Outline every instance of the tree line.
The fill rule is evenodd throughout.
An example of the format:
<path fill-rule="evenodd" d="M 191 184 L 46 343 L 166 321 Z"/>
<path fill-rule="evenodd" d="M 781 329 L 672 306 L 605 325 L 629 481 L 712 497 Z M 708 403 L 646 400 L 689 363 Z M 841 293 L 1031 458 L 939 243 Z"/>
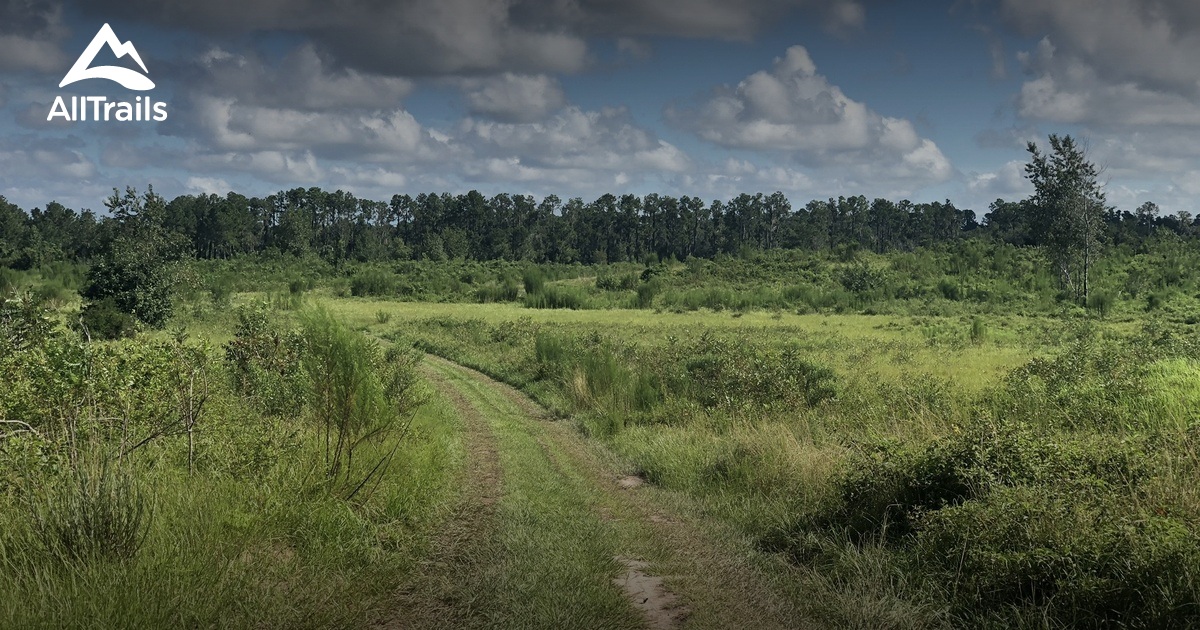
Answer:
<path fill-rule="evenodd" d="M 993 238 L 1017 245 L 1067 252 L 1079 243 L 1133 243 L 1162 228 L 1188 237 L 1196 233 L 1190 214 L 1161 215 L 1151 202 L 1131 212 L 1103 206 L 1087 214 L 1095 220 L 1056 225 L 1043 210 L 1068 192 L 1048 191 L 1022 201 L 995 200 L 982 217 L 949 202 L 917 203 L 854 196 L 811 201 L 796 209 L 782 192 L 747 194 L 708 203 L 694 196 L 605 194 L 589 203 L 578 197 L 564 201 L 553 194 L 542 199 L 516 194 L 444 193 L 396 194 L 387 202 L 358 198 L 349 192 L 293 188 L 262 198 L 237 194 L 182 195 L 168 201 L 152 191 L 116 190 L 105 203 L 108 214 L 73 210 L 55 202 L 28 212 L 0 197 L 0 266 L 28 269 L 59 260 L 86 262 L 110 249 L 113 242 L 149 229 L 169 239 L 178 254 L 206 258 L 228 258 L 244 254 L 274 251 L 302 256 L 314 253 L 332 263 L 419 259 L 501 259 L 584 264 L 689 257 L 711 258 L 718 254 L 782 248 L 825 250 L 844 248 L 884 252 L 932 246 L 968 237 Z M 1085 240 L 1078 241 L 1077 230 L 1085 230 Z"/>

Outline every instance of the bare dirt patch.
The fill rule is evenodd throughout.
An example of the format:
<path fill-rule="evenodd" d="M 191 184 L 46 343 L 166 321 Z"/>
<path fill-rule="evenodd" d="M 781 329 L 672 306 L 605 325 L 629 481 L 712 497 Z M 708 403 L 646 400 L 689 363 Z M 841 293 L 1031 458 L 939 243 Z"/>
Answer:
<path fill-rule="evenodd" d="M 625 573 L 614 579 L 614 584 L 621 588 L 633 603 L 647 618 L 649 627 L 657 629 L 668 629 L 677 627 L 688 615 L 687 609 L 679 606 L 677 596 L 663 586 L 663 577 L 654 576 L 647 573 L 648 565 L 645 561 L 617 556 L 615 559 L 626 567 Z"/>
<path fill-rule="evenodd" d="M 644 485 L 644 481 L 641 477 L 634 475 L 620 477 L 617 481 L 618 486 L 623 489 L 629 490 L 638 488 Z"/>

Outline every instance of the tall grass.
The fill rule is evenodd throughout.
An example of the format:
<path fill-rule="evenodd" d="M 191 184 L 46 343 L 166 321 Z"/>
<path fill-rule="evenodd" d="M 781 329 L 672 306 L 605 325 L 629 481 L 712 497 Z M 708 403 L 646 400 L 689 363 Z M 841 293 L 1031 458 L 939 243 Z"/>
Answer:
<path fill-rule="evenodd" d="M 1056 627 L 1189 627 L 1200 622 L 1200 546 L 1196 546 L 1200 498 L 1180 470 L 1198 470 L 1193 422 L 1200 404 L 1193 383 L 1200 352 L 1188 328 L 1151 328 L 1132 334 L 1044 321 L 1030 322 L 1015 338 L 1003 316 L 876 320 L 857 340 L 833 332 L 849 321 L 829 318 L 811 330 L 755 328 L 745 336 L 664 323 L 675 315 L 645 315 L 588 324 L 532 323 L 494 334 L 504 324 L 439 320 L 415 327 L 430 347 L 510 381 L 554 405 L 556 391 L 587 434 L 604 441 L 650 482 L 685 492 L 796 567 L 808 587 L 832 602 L 818 611 L 824 620 L 906 627 L 1024 627 L 1047 623 Z M 995 363 L 995 376 L 981 384 L 967 382 L 952 369 L 936 377 L 938 366 L 970 356 L 985 362 L 1019 346 L 1025 364 Z M 891 330 L 903 331 L 907 341 L 896 341 Z"/>
<path fill-rule="evenodd" d="M 444 405 L 420 403 L 411 352 L 385 353 L 319 313 L 306 316 L 308 336 L 293 333 L 261 311 L 244 314 L 225 361 L 208 347 L 144 338 L 89 344 L 38 311 L 0 302 L 0 372 L 6 385 L 0 397 L 0 533 L 0 627 L 347 627 L 372 623 L 417 562 L 436 521 L 454 495 L 451 485 L 462 461 L 454 415 Z M 338 410 L 336 396 L 378 415 L 350 417 L 337 480 L 314 484 L 314 463 L 327 455 L 320 425 L 320 414 L 291 383 L 303 385 L 311 377 L 333 382 L 328 408 Z M 195 368 L 213 374 L 198 426 L 186 395 Z M 270 413 L 259 403 L 260 387 L 275 387 L 300 406 Z M 403 474 L 387 463 L 404 461 Z M 318 481 L 329 470 L 318 465 Z M 199 426 L 192 441 L 186 429 Z"/>
<path fill-rule="evenodd" d="M 580 289 L 559 285 L 546 285 L 541 291 L 531 294 L 527 293 L 524 298 L 524 305 L 529 308 L 548 309 L 570 309 L 575 310 L 587 307 L 588 301 Z"/>

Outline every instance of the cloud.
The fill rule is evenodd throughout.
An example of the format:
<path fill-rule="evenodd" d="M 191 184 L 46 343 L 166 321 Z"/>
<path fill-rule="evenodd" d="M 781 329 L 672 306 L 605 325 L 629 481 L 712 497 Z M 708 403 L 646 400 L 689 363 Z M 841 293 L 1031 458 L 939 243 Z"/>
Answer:
<path fill-rule="evenodd" d="M 467 79 L 462 82 L 462 88 L 466 95 L 470 113 L 505 122 L 531 122 L 545 118 L 550 113 L 566 105 L 566 97 L 557 79 L 544 75 L 519 75 L 511 73 L 504 73 L 498 76 L 481 79 Z"/>
<path fill-rule="evenodd" d="M 84 10 L 104 19 L 127 18 L 224 37 L 271 31 L 302 34 L 341 65 L 362 71 L 396 76 L 488 74 L 507 71 L 524 74 L 576 72 L 589 65 L 588 40 L 594 38 L 635 38 L 659 36 L 745 40 L 798 9 L 817 16 L 829 31 L 844 32 L 861 28 L 866 17 L 862 3 L 855 0 L 746 0 L 736 3 L 718 0 L 423 0 L 382 3 L 375 0 L 348 0 L 332 3 L 321 0 L 212 0 L 204 3 L 181 0 L 101 0 L 87 4 Z"/>
<path fill-rule="evenodd" d="M 973 173 L 968 177 L 967 190 L 972 196 L 978 199 L 992 200 L 998 198 L 1012 200 L 1026 198 L 1033 192 L 1032 186 L 1026 178 L 1024 169 L 1025 163 L 1018 160 L 1008 162 L 998 169 L 994 171 L 979 173 Z"/>
<path fill-rule="evenodd" d="M 691 109 L 667 109 L 667 119 L 703 139 L 726 148 L 788 153 L 801 162 L 817 167 L 845 166 L 864 176 L 876 171 L 891 177 L 913 177 L 926 182 L 946 180 L 953 175 L 953 168 L 934 142 L 919 136 L 911 121 L 881 116 L 862 103 L 851 99 L 819 73 L 807 50 L 801 46 L 792 46 L 782 58 L 776 58 L 773 69 L 755 72 L 735 86 L 718 88 L 712 97 Z"/>
<path fill-rule="evenodd" d="M 975 142 L 979 147 L 993 149 L 1018 149 L 1024 151 L 1029 142 L 1040 142 L 1045 136 L 1035 126 L 1023 124 L 1001 129 L 986 129 L 975 135 Z"/>
<path fill-rule="evenodd" d="M 513 157 L 522 165 L 545 169 L 591 169 L 603 171 L 638 169 L 661 172 L 682 172 L 690 166 L 687 156 L 675 146 L 658 138 L 652 133 L 637 126 L 625 108 L 608 108 L 592 111 L 585 111 L 576 106 L 568 106 L 545 121 L 530 123 L 507 123 L 469 119 L 463 122 L 458 134 L 459 141 L 471 147 L 479 157 L 504 160 L 516 175 L 522 172 L 511 168 Z M 502 164 L 493 164 L 492 168 L 501 169 Z"/>
<path fill-rule="evenodd" d="M 409 81 L 333 67 L 312 47 L 303 47 L 275 61 L 254 55 L 239 55 L 214 47 L 192 61 L 188 69 L 194 80 L 182 81 L 173 99 L 171 117 L 157 128 L 160 133 L 179 138 L 191 145 L 181 157 L 166 160 L 214 177 L 241 171 L 274 183 L 311 185 L 318 182 L 354 190 L 379 191 L 432 182 L 522 182 L 534 185 L 585 187 L 604 181 L 637 181 L 680 172 L 692 166 L 686 154 L 636 123 L 625 108 L 588 110 L 569 104 L 557 80 L 547 75 L 509 73 L 451 80 L 463 91 L 470 112 L 463 120 L 442 129 L 426 127 L 397 101 L 412 89 Z M 102 154 L 109 163 L 133 164 L 140 156 L 123 146 L 111 146 Z M 289 75 L 289 84 L 273 83 L 277 75 Z M 353 100 L 341 93 L 346 89 L 359 90 Z"/>
<path fill-rule="evenodd" d="M 616 48 L 618 53 L 625 58 L 640 60 L 644 60 L 650 58 L 653 54 L 653 48 L 649 43 L 635 38 L 627 37 L 618 37 L 616 41 Z"/>
<path fill-rule="evenodd" d="M 1001 12 L 1008 25 L 1023 35 L 1042 38 L 1033 50 L 1019 52 L 1019 59 L 1027 76 L 1018 98 L 1018 113 L 1029 119 L 1108 126 L 1171 125 L 1200 126 L 1200 63 L 1200 6 L 1190 0 L 1059 0 L 1051 3 L 1038 0 L 1003 0 Z"/>
<path fill-rule="evenodd" d="M 60 5 L 42 0 L 0 0 L 0 70 L 13 71 L 30 70 L 45 73 L 53 73 L 65 70 L 68 63 L 67 57 L 60 48 L 60 44 L 67 34 L 62 22 L 62 10 Z"/>
<path fill-rule="evenodd" d="M 197 177 L 193 176 L 187 178 L 184 184 L 185 188 L 192 193 L 224 195 L 233 189 L 226 180 L 220 178 L 208 177 Z"/>
<path fill-rule="evenodd" d="M 86 8 L 98 16 L 118 16 L 222 37 L 268 31 L 300 34 L 308 38 L 317 49 L 337 60 L 337 64 L 365 72 L 395 76 L 438 75 L 503 71 L 573 71 L 582 68 L 587 57 L 585 40 L 556 24 L 536 29 L 514 21 L 512 3 L 508 0 L 410 0 L 403 2 L 380 3 L 373 0 L 350 0 L 335 3 L 313 0 L 286 2 L 279 0 L 216 0 L 209 2 L 142 0 L 109 0 L 89 4 Z"/>
<path fill-rule="evenodd" d="M 1142 126 L 1167 125 L 1200 126 L 1200 107 L 1194 97 L 1176 90 L 1149 88 L 1147 83 L 1124 79 L 1113 81 L 1107 79 L 1103 72 L 1080 57 L 1060 50 L 1047 37 L 1042 39 L 1035 50 L 1020 53 L 1019 57 L 1028 74 L 1034 76 L 1023 84 L 1017 101 L 1019 114 L 1025 118 L 1060 123 L 1081 123 L 1108 126 Z"/>
<path fill-rule="evenodd" d="M 249 174 L 269 182 L 285 186 L 312 185 L 323 180 L 325 173 L 312 153 L 308 151 L 255 151 L 249 152 L 199 153 L 185 159 L 183 166 L 190 171 L 222 174 L 231 173 L 242 173 Z"/>
<path fill-rule="evenodd" d="M 429 132 L 405 109 L 359 112 L 352 110 L 315 111 L 241 103 L 237 98 L 191 94 L 179 104 L 179 108 L 160 129 L 166 133 L 196 140 L 203 146 L 217 150 L 254 152 L 265 151 L 287 152 L 306 151 L 314 155 L 336 159 L 349 158 L 364 162 L 378 161 L 412 163 L 445 157 L 451 149 Z"/>
<path fill-rule="evenodd" d="M 348 108 L 384 108 L 397 106 L 413 91 L 411 80 L 331 67 L 316 51 L 310 43 L 295 49 L 274 65 L 255 54 L 233 54 L 219 47 L 212 48 L 201 55 L 181 82 L 189 85 L 190 89 L 210 95 L 235 97 L 240 104 L 304 110 L 324 110 Z"/>
<path fill-rule="evenodd" d="M 1071 59 L 1094 70 L 1103 82 L 1113 84 L 1132 83 L 1142 89 L 1195 95 L 1200 79 L 1200 66 L 1195 62 L 1200 56 L 1200 6 L 1191 0 L 1058 0 L 1051 2 L 1040 0 L 1002 0 L 1002 14 L 1009 24 L 1025 35 L 1045 35 Z"/>
<path fill-rule="evenodd" d="M 1001 13 L 1007 25 L 1019 34 L 1039 38 L 1036 46 L 1017 54 L 1026 77 L 1015 99 L 1016 114 L 1026 122 L 1078 125 L 1077 134 L 1091 139 L 1091 158 L 1106 169 L 1106 176 L 1120 180 L 1111 190 L 1110 201 L 1120 204 L 1131 203 L 1142 195 L 1155 195 L 1161 206 L 1182 209 L 1192 206 L 1179 185 L 1200 158 L 1200 62 L 1200 6 L 1189 0 L 1060 0 L 1048 3 L 1031 0 L 1001 0 Z"/>
<path fill-rule="evenodd" d="M 91 179 L 97 175 L 96 165 L 81 150 L 86 144 L 75 135 L 64 138 L 46 138 L 30 135 L 4 138 L 0 150 L 0 186 L 16 186 L 28 181 L 47 180 L 74 181 Z"/>
<path fill-rule="evenodd" d="M 844 32 L 860 28 L 865 20 L 865 10 L 860 2 L 853 0 L 744 0 L 740 3 L 721 0 L 659 0 L 652 2 L 633 0 L 569 0 L 565 2 L 523 2 L 517 4 L 550 15 L 556 22 L 574 24 L 581 32 L 604 35 L 651 36 L 663 35 L 680 37 L 748 40 L 765 27 L 775 23 L 790 12 L 799 9 L 817 15 L 829 31 Z"/>

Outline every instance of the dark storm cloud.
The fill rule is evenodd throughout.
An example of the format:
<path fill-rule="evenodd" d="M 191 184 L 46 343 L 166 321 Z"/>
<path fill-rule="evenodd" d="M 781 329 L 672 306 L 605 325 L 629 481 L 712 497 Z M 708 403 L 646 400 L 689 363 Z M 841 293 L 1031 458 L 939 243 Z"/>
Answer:
<path fill-rule="evenodd" d="M 67 34 L 61 23 L 61 4 L 47 0 L 0 0 L 0 70 L 33 70 L 41 72 L 54 72 L 65 68 L 66 58 L 57 45 Z"/>
<path fill-rule="evenodd" d="M 46 0 L 0 0 L 0 34 L 34 35 L 49 30 L 56 21 L 54 17 L 57 12 L 57 3 Z"/>
<path fill-rule="evenodd" d="M 736 3 L 719 0 L 496 0 L 411 0 L 388 3 L 375 0 L 351 0 L 333 3 L 315 0 L 215 0 L 210 2 L 139 0 L 99 0 L 83 8 L 99 17 L 137 19 L 173 27 L 204 31 L 209 37 L 267 31 L 293 32 L 307 35 L 320 50 L 330 54 L 340 64 L 368 72 L 402 75 L 488 74 L 500 71 L 529 72 L 577 72 L 588 63 L 586 38 L 661 35 L 703 38 L 747 39 L 763 26 L 798 8 L 813 11 L 829 29 L 842 30 L 860 27 L 865 16 L 861 4 L 853 0 L 752 0 Z"/>
<path fill-rule="evenodd" d="M 350 69 L 335 69 L 310 46 L 306 44 L 292 51 L 277 62 L 270 62 L 254 52 L 235 54 L 220 48 L 209 49 L 192 64 L 180 68 L 182 81 L 187 89 L 211 96 L 232 96 L 244 104 L 318 111 L 348 108 L 385 108 L 397 106 L 413 89 L 412 82 L 405 79 L 363 73 Z"/>

